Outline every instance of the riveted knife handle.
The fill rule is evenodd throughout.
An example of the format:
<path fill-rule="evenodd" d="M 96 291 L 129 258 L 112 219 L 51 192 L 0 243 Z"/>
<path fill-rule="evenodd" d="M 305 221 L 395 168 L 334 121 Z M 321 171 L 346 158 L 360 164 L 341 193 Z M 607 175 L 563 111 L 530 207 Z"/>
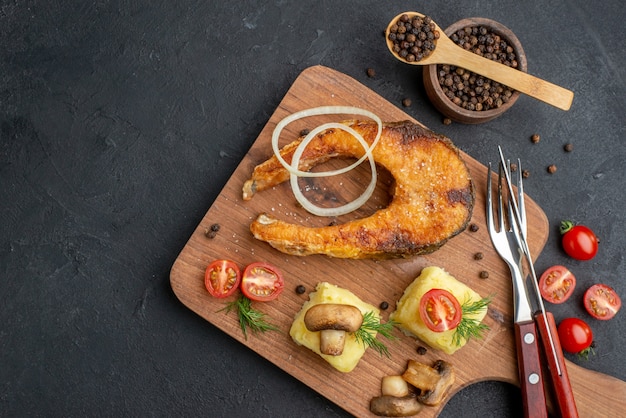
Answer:
<path fill-rule="evenodd" d="M 559 416 L 575 418 L 579 417 L 563 354 L 557 331 L 557 327 L 553 316 L 550 312 L 546 312 L 545 315 L 541 313 L 536 316 L 536 321 L 547 361 L 550 374 L 550 380 L 556 400 Z M 546 326 L 547 322 L 554 346 L 556 354 L 556 359 L 553 354 Z M 561 376 L 557 373 L 558 368 L 561 372 Z M 559 367 L 556 367 L 557 360 Z"/>
<path fill-rule="evenodd" d="M 541 360 L 539 348 L 539 344 L 536 327 L 534 320 L 529 322 L 514 323 L 518 363 L 519 377 L 523 400 L 524 416 L 534 418 L 547 417 L 547 408 L 541 366 Z"/>

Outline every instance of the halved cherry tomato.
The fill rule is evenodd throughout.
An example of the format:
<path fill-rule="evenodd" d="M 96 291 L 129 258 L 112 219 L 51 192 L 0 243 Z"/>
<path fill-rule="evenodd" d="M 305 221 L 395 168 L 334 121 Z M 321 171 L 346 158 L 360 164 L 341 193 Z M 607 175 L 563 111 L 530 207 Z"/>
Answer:
<path fill-rule="evenodd" d="M 594 284 L 585 292 L 583 300 L 586 309 L 590 315 L 597 319 L 604 320 L 608 320 L 614 317 L 621 307 L 621 299 L 612 288 L 604 284 Z"/>
<path fill-rule="evenodd" d="M 429 329 L 435 332 L 443 332 L 457 327 L 461 321 L 462 311 L 461 307 L 457 299 L 449 291 L 442 289 L 431 289 L 423 295 L 420 301 L 419 313 L 422 320 Z"/>
<path fill-rule="evenodd" d="M 224 259 L 220 259 L 209 264 L 205 272 L 205 286 L 211 295 L 218 298 L 224 298 L 229 296 L 237 290 L 241 279 L 241 273 L 239 267 L 232 261 Z"/>
<path fill-rule="evenodd" d="M 267 263 L 260 262 L 256 262 L 247 266 L 244 271 L 242 278 L 241 289 L 242 293 L 251 300 L 262 301 L 269 301 L 275 299 L 282 291 L 284 287 L 284 281 L 281 272 L 275 267 Z"/>
<path fill-rule="evenodd" d="M 578 260 L 590 260 L 595 256 L 598 250 L 598 240 L 594 232 L 588 227 L 581 225 L 574 225 L 569 221 L 562 221 L 560 228 L 560 231 L 562 235 L 562 245 L 564 250 L 569 256 Z"/>
<path fill-rule="evenodd" d="M 541 295 L 545 300 L 551 303 L 558 304 L 565 302 L 573 293 L 576 283 L 576 277 L 565 267 L 558 264 L 547 269 L 541 276 L 539 280 L 539 287 Z"/>
<path fill-rule="evenodd" d="M 589 349 L 593 341 L 593 334 L 588 324 L 580 318 L 565 318 L 558 326 L 557 331 L 562 348 L 568 352 L 573 353 L 585 354 L 585 350 Z"/>

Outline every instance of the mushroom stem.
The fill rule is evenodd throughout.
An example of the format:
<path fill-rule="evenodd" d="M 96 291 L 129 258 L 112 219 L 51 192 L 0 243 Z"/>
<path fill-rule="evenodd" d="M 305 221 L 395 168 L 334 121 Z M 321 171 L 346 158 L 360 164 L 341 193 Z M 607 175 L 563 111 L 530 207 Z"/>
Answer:
<path fill-rule="evenodd" d="M 342 354 L 345 342 L 346 332 L 342 330 L 329 330 L 320 330 L 320 351 L 324 354 L 335 356 L 341 355 Z"/>

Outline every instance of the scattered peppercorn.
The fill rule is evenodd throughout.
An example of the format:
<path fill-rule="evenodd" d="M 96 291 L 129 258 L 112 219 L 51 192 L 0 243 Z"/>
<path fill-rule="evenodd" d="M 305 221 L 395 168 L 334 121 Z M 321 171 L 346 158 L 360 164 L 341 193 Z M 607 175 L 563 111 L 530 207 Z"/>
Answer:
<path fill-rule="evenodd" d="M 478 252 L 474 254 L 474 259 L 477 260 L 481 260 L 485 257 L 484 256 L 482 252 Z"/>
<path fill-rule="evenodd" d="M 535 133 L 531 137 L 531 142 L 536 143 L 538 143 L 540 140 L 540 135 Z"/>
<path fill-rule="evenodd" d="M 410 62 L 420 61 L 429 56 L 436 47 L 436 41 L 440 36 L 435 24 L 429 16 L 415 16 L 411 17 L 407 14 L 402 14 L 391 26 L 387 37 L 392 44 L 392 50 L 403 60 Z"/>
<path fill-rule="evenodd" d="M 450 125 L 452 122 L 453 121 L 449 118 L 444 118 L 443 120 L 443 124 L 446 125 Z"/>
<path fill-rule="evenodd" d="M 479 276 L 481 279 L 485 279 L 489 278 L 489 272 L 483 270 L 483 271 L 480 272 Z"/>
<path fill-rule="evenodd" d="M 372 78 L 376 76 L 376 73 L 374 69 L 372 68 L 367 68 L 366 73 L 368 77 Z"/>
<path fill-rule="evenodd" d="M 304 136 L 308 135 L 308 134 L 310 131 L 310 129 L 305 128 L 300 131 L 300 136 L 304 137 Z"/>
<path fill-rule="evenodd" d="M 477 232 L 479 230 L 479 226 L 477 224 L 473 223 L 471 225 L 470 223 L 469 230 L 472 232 Z"/>
<path fill-rule="evenodd" d="M 568 143 L 564 145 L 564 149 L 566 152 L 570 152 L 573 151 L 573 145 L 572 143 Z"/>
<path fill-rule="evenodd" d="M 522 177 L 524 178 L 528 178 L 530 175 L 530 171 L 528 170 L 523 170 L 522 173 Z"/>
<path fill-rule="evenodd" d="M 405 107 L 410 107 L 412 103 L 411 99 L 407 98 L 404 98 L 402 101 L 402 105 Z"/>
<path fill-rule="evenodd" d="M 516 172 L 518 168 L 517 164 L 515 163 L 511 163 L 510 166 L 510 171 L 512 172 Z"/>
<path fill-rule="evenodd" d="M 470 111 L 484 111 L 501 107 L 511 99 L 515 90 L 485 77 L 456 66 L 445 64 L 438 64 L 437 69 L 438 81 L 444 94 L 455 104 Z M 505 39 L 485 26 L 464 27 L 451 35 L 450 39 L 455 43 L 465 49 L 483 57 L 514 68 L 518 67 L 517 55 L 511 44 Z"/>
<path fill-rule="evenodd" d="M 305 293 L 306 291 L 306 289 L 304 285 L 298 285 L 295 290 L 297 294 L 299 294 L 300 295 Z"/>
<path fill-rule="evenodd" d="M 214 239 L 217 234 L 220 228 L 220 225 L 217 223 L 215 223 L 205 230 L 205 236 L 210 239 Z"/>
<path fill-rule="evenodd" d="M 416 350 L 419 355 L 425 355 L 427 352 L 427 348 L 423 346 L 418 346 Z"/>
<path fill-rule="evenodd" d="M 547 169 L 548 173 L 552 174 L 556 172 L 557 170 L 557 166 L 555 164 L 551 164 L 551 165 L 547 167 Z"/>
<path fill-rule="evenodd" d="M 381 302 L 379 306 L 381 310 L 385 310 L 388 309 L 389 305 L 388 302 L 384 301 L 382 302 Z"/>

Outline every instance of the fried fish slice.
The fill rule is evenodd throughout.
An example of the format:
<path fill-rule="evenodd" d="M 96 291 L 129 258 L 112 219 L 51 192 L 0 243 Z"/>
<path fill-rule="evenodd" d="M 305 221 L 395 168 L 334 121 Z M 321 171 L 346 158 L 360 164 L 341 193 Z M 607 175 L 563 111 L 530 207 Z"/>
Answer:
<path fill-rule="evenodd" d="M 249 227 L 255 238 L 269 243 L 272 247 L 291 255 L 323 254 L 339 258 L 401 258 L 430 253 L 438 249 L 447 241 L 465 229 L 471 217 L 475 195 L 470 174 L 458 150 L 449 139 L 408 121 L 384 124 L 380 141 L 372 152 L 375 162 L 388 170 L 395 180 L 389 205 L 368 217 L 326 227 L 310 227 L 288 223 L 265 213 L 260 214 Z M 364 153 L 362 146 L 348 133 L 342 130 L 328 129 L 313 139 L 302 155 L 300 169 L 307 170 L 334 157 L 361 157 Z M 256 193 L 289 179 L 289 173 L 274 156 L 255 168 L 251 177 L 243 186 L 243 198 L 248 201 Z M 376 136 L 378 125 L 372 122 L 348 121 L 346 124 L 361 134 L 370 145 Z M 290 161 L 300 139 L 285 146 L 280 153 L 286 161 Z"/>

